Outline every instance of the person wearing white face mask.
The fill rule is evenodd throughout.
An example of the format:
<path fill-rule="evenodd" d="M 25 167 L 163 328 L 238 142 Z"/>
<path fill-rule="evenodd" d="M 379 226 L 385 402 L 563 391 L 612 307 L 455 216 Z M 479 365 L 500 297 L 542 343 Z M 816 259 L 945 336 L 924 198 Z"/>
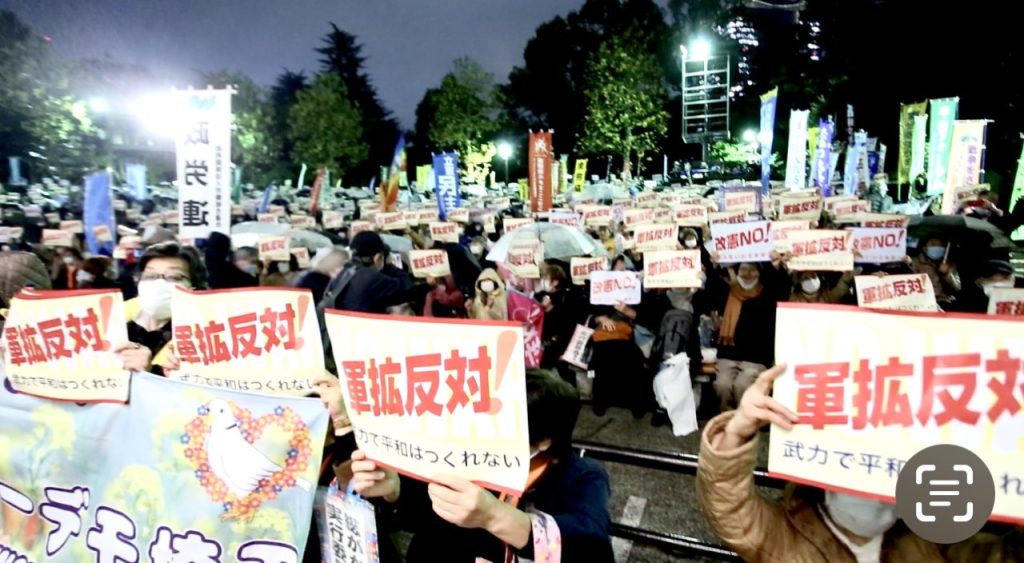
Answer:
<path fill-rule="evenodd" d="M 469 316 L 474 319 L 483 320 L 504 321 L 508 320 L 506 287 L 503 281 L 494 269 L 486 269 L 480 275 L 476 283 L 474 299 L 468 302 Z"/>
<path fill-rule="evenodd" d="M 919 254 L 912 259 L 911 264 L 915 273 L 922 274 L 927 274 L 932 284 L 937 301 L 944 310 L 949 309 L 956 300 L 962 288 L 961 281 L 956 264 L 951 258 L 952 248 L 950 242 L 935 236 L 925 239 L 923 244 L 919 248 Z"/>
<path fill-rule="evenodd" d="M 697 490 L 699 503 L 713 531 L 746 562 L 799 562 L 866 563 L 941 562 L 946 560 L 937 546 L 920 538 L 898 523 L 894 506 L 883 502 L 802 486 L 788 485 L 781 500 L 768 499 L 756 490 L 750 469 L 756 462 L 759 430 L 771 422 L 788 431 L 797 421 L 797 416 L 769 395 L 773 381 L 785 371 L 785 366 L 778 366 L 762 373 L 745 393 L 737 410 L 717 416 L 708 423 L 702 436 L 697 475 Z"/>
<path fill-rule="evenodd" d="M 138 310 L 128 322 L 128 343 L 115 350 L 121 357 L 126 369 L 160 371 L 159 366 L 149 366 L 151 362 L 172 339 L 171 302 L 174 285 L 190 289 L 206 289 L 206 270 L 196 250 L 190 247 L 183 247 L 173 242 L 166 242 L 149 247 L 140 259 L 137 306 Z"/>
<path fill-rule="evenodd" d="M 853 272 L 844 272 L 833 288 L 827 285 L 818 272 L 808 271 L 794 273 L 794 284 L 789 298 L 789 302 L 816 303 L 833 304 L 838 303 L 849 294 L 854 277 Z"/>
<path fill-rule="evenodd" d="M 728 283 L 717 275 L 709 276 L 708 288 L 712 317 L 719 328 L 716 369 L 716 375 L 713 386 L 719 399 L 720 409 L 724 411 L 735 406 L 759 373 L 774 362 L 774 349 L 775 311 L 777 303 L 789 297 L 790 282 L 782 264 L 782 256 L 776 256 L 771 265 L 743 262 L 733 271 L 730 267 Z"/>
<path fill-rule="evenodd" d="M 1008 261 L 1000 260 L 990 260 L 981 268 L 980 275 L 974 282 L 966 285 L 963 289 L 961 296 L 949 310 L 964 312 L 986 314 L 989 309 L 989 304 L 994 292 L 1000 289 L 1015 287 L 1015 272 L 1013 266 Z"/>

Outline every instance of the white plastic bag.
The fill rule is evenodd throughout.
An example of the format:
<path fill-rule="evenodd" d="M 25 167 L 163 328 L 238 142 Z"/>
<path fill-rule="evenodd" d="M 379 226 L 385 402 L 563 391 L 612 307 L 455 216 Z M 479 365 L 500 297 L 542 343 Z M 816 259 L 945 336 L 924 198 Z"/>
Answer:
<path fill-rule="evenodd" d="M 696 416 L 696 404 L 689 372 L 689 359 L 686 353 L 680 353 L 670 358 L 661 364 L 659 373 L 655 376 L 653 384 L 655 397 L 660 406 L 666 410 L 673 427 L 673 435 L 678 436 L 685 436 L 697 430 L 698 426 Z"/>

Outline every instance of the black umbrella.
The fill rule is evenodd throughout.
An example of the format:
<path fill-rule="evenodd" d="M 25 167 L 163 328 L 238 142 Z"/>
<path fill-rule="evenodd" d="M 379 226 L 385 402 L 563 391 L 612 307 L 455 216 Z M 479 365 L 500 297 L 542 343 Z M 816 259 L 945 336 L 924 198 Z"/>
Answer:
<path fill-rule="evenodd" d="M 984 248 L 1010 248 L 1014 246 L 1009 237 L 996 226 L 990 222 L 962 215 L 934 215 L 925 217 L 919 216 L 911 217 L 909 225 L 909 235 L 921 240 L 929 236 L 937 235 L 957 243 L 966 248 L 975 248 L 977 244 Z"/>

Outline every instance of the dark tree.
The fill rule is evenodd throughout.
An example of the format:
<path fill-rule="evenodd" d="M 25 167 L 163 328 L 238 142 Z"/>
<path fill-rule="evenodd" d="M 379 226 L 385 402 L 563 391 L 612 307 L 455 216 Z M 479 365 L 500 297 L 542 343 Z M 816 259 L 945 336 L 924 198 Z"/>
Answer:
<path fill-rule="evenodd" d="M 321 54 L 322 71 L 337 75 L 341 80 L 348 94 L 362 116 L 362 128 L 365 140 L 369 147 L 369 156 L 365 161 L 353 168 L 350 173 L 353 178 L 359 181 L 365 181 L 376 175 L 379 166 L 390 163 L 399 131 L 398 125 L 389 112 L 382 104 L 364 69 L 365 58 L 361 55 L 362 45 L 358 43 L 355 36 L 338 28 L 337 24 L 331 23 L 332 30 L 323 38 L 324 45 L 316 50 Z"/>

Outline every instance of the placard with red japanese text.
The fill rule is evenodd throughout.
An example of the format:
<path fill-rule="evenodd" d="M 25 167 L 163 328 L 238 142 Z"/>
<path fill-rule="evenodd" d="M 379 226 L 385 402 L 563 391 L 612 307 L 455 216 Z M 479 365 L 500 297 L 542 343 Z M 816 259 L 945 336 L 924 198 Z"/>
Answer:
<path fill-rule="evenodd" d="M 703 204 L 680 204 L 674 207 L 674 217 L 676 224 L 680 226 L 699 227 L 703 227 L 708 225 L 708 215 L 707 206 Z"/>
<path fill-rule="evenodd" d="M 637 226 L 634 230 L 634 247 L 636 251 L 643 252 L 658 250 L 675 250 L 678 246 L 678 226 L 674 224 L 667 225 L 661 224 L 647 224 Z"/>
<path fill-rule="evenodd" d="M 620 302 L 631 305 L 640 303 L 642 292 L 641 281 L 638 272 L 624 271 L 595 271 L 590 274 L 591 287 L 590 300 L 591 305 L 614 305 Z"/>
<path fill-rule="evenodd" d="M 262 237 L 259 241 L 258 245 L 259 256 L 261 260 L 281 261 L 290 261 L 290 238 L 286 235 L 280 236 L 270 236 Z"/>
<path fill-rule="evenodd" d="M 1020 389 L 1021 355 L 1024 350 L 1024 321 L 975 315 L 881 312 L 851 307 L 780 303 L 777 313 L 775 358 L 789 367 L 774 383 L 773 397 L 798 415 L 799 421 L 791 431 L 772 426 L 769 447 L 769 471 L 777 477 L 892 502 L 900 469 L 917 451 L 936 444 L 951 443 L 970 449 L 985 462 L 997 487 L 993 519 L 1024 525 L 1024 495 L 1019 494 L 1024 477 L 1024 389 Z"/>
<path fill-rule="evenodd" d="M 357 234 L 361 232 L 373 230 L 373 224 L 369 221 L 358 220 L 356 221 L 352 221 L 349 228 L 349 241 Z"/>
<path fill-rule="evenodd" d="M 444 250 L 409 250 L 409 257 L 413 275 L 418 278 L 436 277 L 445 277 L 451 273 L 447 252 Z"/>
<path fill-rule="evenodd" d="M 853 270 L 854 258 L 852 243 L 852 232 L 843 230 L 799 230 L 788 233 L 787 238 L 791 256 L 787 264 L 789 271 L 837 271 L 844 272 Z"/>
<path fill-rule="evenodd" d="M 989 299 L 988 315 L 1024 316 L 1024 289 L 1016 288 L 1006 288 L 998 287 L 992 289 L 992 293 Z"/>
<path fill-rule="evenodd" d="M 344 223 L 344 216 L 343 212 L 339 211 L 326 210 L 322 212 L 321 221 L 325 229 L 339 229 L 343 227 Z"/>
<path fill-rule="evenodd" d="M 770 221 L 759 221 L 743 223 L 712 223 L 711 230 L 714 250 L 717 254 L 717 262 L 722 264 L 746 262 L 769 261 L 774 247 L 774 243 L 771 232 L 773 227 Z"/>
<path fill-rule="evenodd" d="M 524 490 L 530 463 L 523 340 L 523 329 L 520 323 L 473 322 L 359 314 L 328 310 L 325 318 L 341 380 L 346 409 L 353 426 L 357 443 L 372 461 L 425 481 L 438 474 L 450 474 L 470 480 L 486 488 L 518 495 Z"/>
<path fill-rule="evenodd" d="M 747 215 L 746 211 L 724 211 L 720 212 L 712 212 L 708 213 L 708 219 L 710 224 L 729 223 L 742 223 L 746 221 Z"/>
<path fill-rule="evenodd" d="M 305 396 L 312 392 L 311 380 L 324 372 L 324 365 L 320 332 L 311 293 L 304 289 L 271 287 L 227 290 L 193 291 L 176 286 L 172 295 L 173 323 L 173 340 L 176 354 L 181 363 L 181 369 L 174 372 L 174 379 L 225 389 L 289 396 Z"/>
<path fill-rule="evenodd" d="M 701 288 L 701 281 L 699 277 L 701 270 L 700 250 L 673 250 L 671 251 L 657 251 L 644 253 L 644 271 L 643 286 L 648 289 L 667 288 Z"/>
<path fill-rule="evenodd" d="M 862 307 L 880 309 L 932 312 L 939 311 L 933 287 L 926 274 L 909 274 L 907 275 L 891 275 L 883 277 L 869 276 L 856 276 L 855 281 L 858 304 Z"/>
<path fill-rule="evenodd" d="M 507 234 L 514 232 L 524 227 L 526 227 L 534 223 L 533 219 L 527 218 L 516 218 L 508 217 L 503 220 L 504 233 Z"/>
<path fill-rule="evenodd" d="M 584 226 L 609 226 L 612 220 L 613 215 L 611 206 L 601 205 L 588 205 L 579 207 L 583 218 Z"/>
<path fill-rule="evenodd" d="M 430 222 L 429 226 L 431 238 L 435 241 L 449 243 L 458 243 L 461 229 L 458 224 L 450 222 Z"/>
<path fill-rule="evenodd" d="M 589 278 L 590 273 L 596 271 L 608 270 L 608 258 L 604 257 L 572 257 L 570 263 L 571 277 L 574 285 L 583 285 Z"/>
<path fill-rule="evenodd" d="M 853 234 L 853 247 L 856 253 L 855 258 L 856 263 L 871 263 L 878 264 L 902 261 L 906 257 L 907 231 L 903 228 L 851 228 L 850 230 Z"/>
<path fill-rule="evenodd" d="M 812 221 L 817 223 L 820 218 L 823 206 L 823 201 L 821 197 L 812 192 L 809 197 L 795 197 L 788 194 L 784 194 L 776 200 L 777 215 L 780 220 L 799 220 Z"/>
<path fill-rule="evenodd" d="M 24 290 L 11 299 L 10 309 L 3 327 L 4 365 L 7 377 L 14 389 L 19 392 L 52 399 L 82 402 L 124 402 L 128 399 L 130 375 L 112 349 L 128 341 L 123 299 L 120 291 L 98 290 L 44 291 Z"/>
<path fill-rule="evenodd" d="M 397 230 L 404 230 L 407 226 L 405 219 L 405 214 L 402 212 L 377 212 L 374 217 L 375 224 L 379 229 L 384 231 Z"/>
<path fill-rule="evenodd" d="M 792 248 L 788 237 L 790 232 L 795 231 L 802 231 L 811 229 L 809 221 L 803 220 L 781 220 L 772 222 L 772 236 L 775 250 L 779 252 L 790 252 Z"/>
<path fill-rule="evenodd" d="M 69 247 L 73 246 L 74 234 L 70 231 L 58 229 L 43 229 L 41 235 L 41 244 L 48 247 Z"/>
<path fill-rule="evenodd" d="M 530 241 L 528 239 L 524 241 L 516 241 L 515 244 L 510 245 L 506 257 L 505 264 L 517 277 L 531 279 L 538 279 L 540 276 L 540 265 L 543 261 L 544 257 L 544 249 L 543 244 L 538 241 Z"/>

